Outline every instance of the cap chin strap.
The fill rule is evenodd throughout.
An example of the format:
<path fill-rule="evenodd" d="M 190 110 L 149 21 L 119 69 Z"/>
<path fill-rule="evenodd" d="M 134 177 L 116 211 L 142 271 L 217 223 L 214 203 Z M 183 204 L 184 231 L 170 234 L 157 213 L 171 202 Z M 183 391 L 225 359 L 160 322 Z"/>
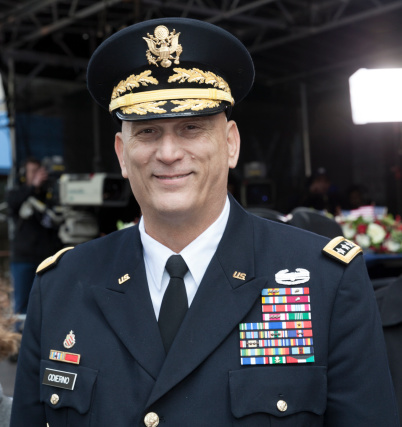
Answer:
<path fill-rule="evenodd" d="M 133 105 L 149 102 L 182 99 L 207 99 L 215 101 L 224 101 L 229 102 L 233 107 L 234 103 L 234 99 L 230 94 L 222 90 L 210 88 L 203 89 L 199 88 L 186 88 L 184 89 L 168 89 L 151 91 L 147 91 L 139 93 L 130 93 L 113 99 L 109 105 L 109 111 L 111 112 L 119 108 L 126 107 Z"/>

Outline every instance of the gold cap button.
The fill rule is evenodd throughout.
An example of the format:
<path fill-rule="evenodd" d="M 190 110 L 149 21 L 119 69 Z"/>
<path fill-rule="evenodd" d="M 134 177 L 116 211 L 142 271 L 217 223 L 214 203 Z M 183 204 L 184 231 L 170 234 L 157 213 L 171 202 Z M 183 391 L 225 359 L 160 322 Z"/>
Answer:
<path fill-rule="evenodd" d="M 287 407 L 287 403 L 283 400 L 279 400 L 277 403 L 277 407 L 279 411 L 284 412 L 286 411 L 288 406 Z"/>
<path fill-rule="evenodd" d="M 151 412 L 147 414 L 146 415 L 144 418 L 144 423 L 146 427 L 155 427 L 159 425 L 159 416 L 155 413 L 153 412 Z"/>
<path fill-rule="evenodd" d="M 50 399 L 50 402 L 54 405 L 56 405 L 59 401 L 59 396 L 57 394 L 53 394 Z"/>

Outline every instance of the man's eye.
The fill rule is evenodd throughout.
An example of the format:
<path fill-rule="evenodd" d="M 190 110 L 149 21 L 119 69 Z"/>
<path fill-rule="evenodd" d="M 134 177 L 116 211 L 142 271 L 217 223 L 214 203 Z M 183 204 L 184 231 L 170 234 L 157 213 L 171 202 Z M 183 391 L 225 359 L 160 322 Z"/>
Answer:
<path fill-rule="evenodd" d="M 137 133 L 137 135 L 146 134 L 150 134 L 154 132 L 154 130 L 150 128 L 146 128 L 139 130 Z"/>

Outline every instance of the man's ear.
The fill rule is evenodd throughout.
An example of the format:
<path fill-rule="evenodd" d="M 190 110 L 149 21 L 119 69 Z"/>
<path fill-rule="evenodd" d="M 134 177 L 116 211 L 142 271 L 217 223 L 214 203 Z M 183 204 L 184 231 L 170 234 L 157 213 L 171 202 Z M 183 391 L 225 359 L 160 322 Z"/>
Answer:
<path fill-rule="evenodd" d="M 238 161 L 240 150 L 240 136 L 236 122 L 232 120 L 227 123 L 227 132 L 228 154 L 228 166 L 232 169 L 236 167 Z"/>
<path fill-rule="evenodd" d="M 124 152 L 124 147 L 123 136 L 121 132 L 117 132 L 115 136 L 115 151 L 118 158 L 121 169 L 122 176 L 125 178 L 129 177 L 128 176 L 123 154 Z"/>

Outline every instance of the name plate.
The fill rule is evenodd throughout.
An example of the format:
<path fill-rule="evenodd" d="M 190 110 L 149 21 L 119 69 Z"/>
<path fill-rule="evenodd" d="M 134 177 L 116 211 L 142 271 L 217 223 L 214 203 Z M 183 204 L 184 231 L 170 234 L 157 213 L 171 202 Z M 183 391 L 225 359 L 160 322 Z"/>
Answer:
<path fill-rule="evenodd" d="M 43 384 L 69 390 L 73 390 L 74 388 L 77 375 L 78 374 L 74 373 L 46 368 L 43 378 L 42 383 Z"/>

